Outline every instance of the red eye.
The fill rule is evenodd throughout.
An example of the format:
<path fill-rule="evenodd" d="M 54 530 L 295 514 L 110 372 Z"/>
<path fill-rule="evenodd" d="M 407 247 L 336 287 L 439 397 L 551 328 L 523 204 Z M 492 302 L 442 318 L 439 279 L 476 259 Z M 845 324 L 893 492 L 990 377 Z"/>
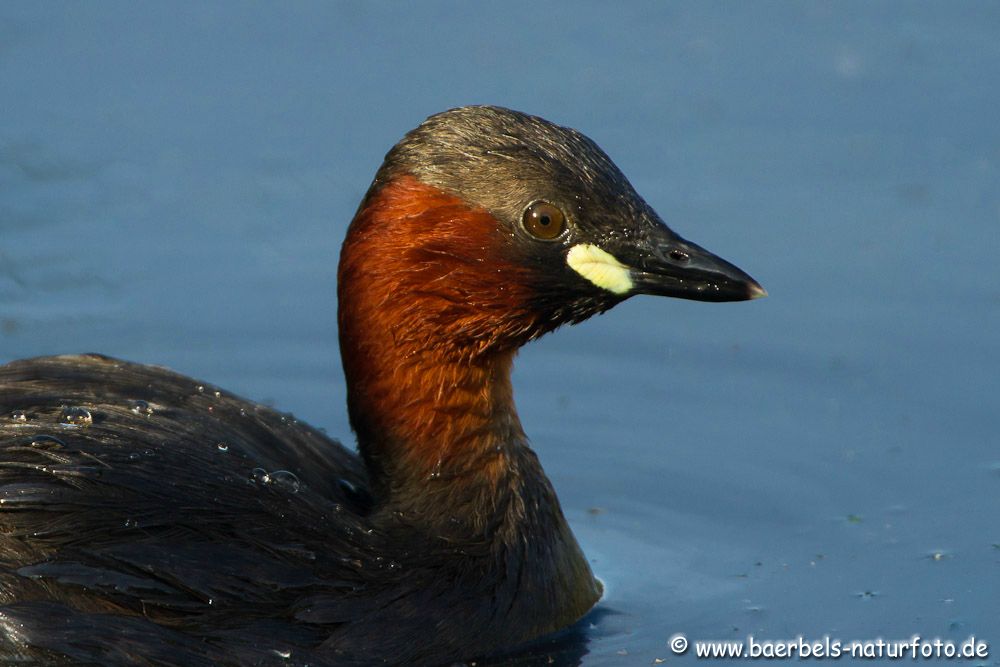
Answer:
<path fill-rule="evenodd" d="M 522 217 L 522 224 L 525 230 L 534 237 L 541 240 L 553 240 L 560 236 L 566 228 L 566 219 L 562 211 L 554 205 L 544 201 L 538 201 L 533 203 L 526 208 Z"/>

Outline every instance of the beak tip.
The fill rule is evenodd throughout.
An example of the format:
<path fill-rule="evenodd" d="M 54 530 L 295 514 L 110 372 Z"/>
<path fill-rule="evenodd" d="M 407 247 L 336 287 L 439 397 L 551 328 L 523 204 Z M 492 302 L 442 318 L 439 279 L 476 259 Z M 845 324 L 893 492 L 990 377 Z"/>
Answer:
<path fill-rule="evenodd" d="M 748 284 L 747 290 L 748 298 L 751 300 L 759 299 L 768 296 L 768 292 L 760 284 L 755 281 L 753 281 Z"/>

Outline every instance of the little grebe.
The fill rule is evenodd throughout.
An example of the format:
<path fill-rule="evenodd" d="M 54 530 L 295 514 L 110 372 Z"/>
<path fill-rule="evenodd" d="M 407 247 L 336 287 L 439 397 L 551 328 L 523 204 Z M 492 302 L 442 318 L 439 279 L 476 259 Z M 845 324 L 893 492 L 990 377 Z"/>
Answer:
<path fill-rule="evenodd" d="M 558 500 L 521 428 L 512 397 L 511 365 L 518 347 L 563 324 L 579 322 L 639 293 L 709 301 L 747 300 L 766 294 L 749 275 L 669 230 L 598 146 L 580 133 L 522 113 L 495 107 L 467 107 L 434 115 L 390 150 L 347 231 L 339 266 L 339 333 L 350 417 L 361 457 L 291 417 L 166 370 L 94 355 L 46 357 L 0 366 L 0 658 L 13 662 L 182 665 L 255 664 L 437 664 L 480 656 L 567 627 L 592 608 L 602 592 L 561 512 Z"/>

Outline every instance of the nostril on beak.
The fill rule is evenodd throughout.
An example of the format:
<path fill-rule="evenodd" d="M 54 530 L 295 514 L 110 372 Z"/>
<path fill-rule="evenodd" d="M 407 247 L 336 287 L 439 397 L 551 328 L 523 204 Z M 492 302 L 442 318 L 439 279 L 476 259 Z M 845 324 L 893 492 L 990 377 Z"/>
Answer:
<path fill-rule="evenodd" d="M 686 263 L 691 258 L 688 254 L 680 250 L 676 249 L 671 249 L 668 253 L 669 258 L 679 263 Z"/>
<path fill-rule="evenodd" d="M 692 265 L 693 261 L 692 254 L 683 244 L 671 241 L 654 244 L 651 260 L 656 264 L 663 266 L 670 266 L 674 268 L 686 268 Z"/>

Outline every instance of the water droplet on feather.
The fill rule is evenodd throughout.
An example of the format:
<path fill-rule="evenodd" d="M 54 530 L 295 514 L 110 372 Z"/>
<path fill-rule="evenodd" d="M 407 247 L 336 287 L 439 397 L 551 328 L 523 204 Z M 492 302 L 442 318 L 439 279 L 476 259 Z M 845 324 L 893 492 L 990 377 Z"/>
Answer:
<path fill-rule="evenodd" d="M 83 407 L 75 406 L 67 406 L 63 408 L 61 417 L 62 423 L 72 425 L 87 425 L 92 424 L 93 418 L 89 410 Z"/>

